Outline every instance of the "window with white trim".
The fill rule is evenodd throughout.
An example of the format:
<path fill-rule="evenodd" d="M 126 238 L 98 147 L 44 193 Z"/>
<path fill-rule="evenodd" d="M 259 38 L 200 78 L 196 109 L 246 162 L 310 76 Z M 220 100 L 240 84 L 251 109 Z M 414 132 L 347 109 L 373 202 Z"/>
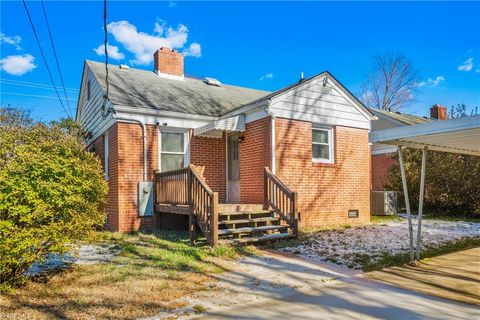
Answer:
<path fill-rule="evenodd" d="M 312 161 L 322 163 L 334 163 L 333 150 L 333 128 L 312 128 Z"/>
<path fill-rule="evenodd" d="M 160 169 L 162 172 L 177 169 L 183 168 L 185 164 L 186 143 L 185 138 L 186 134 L 182 132 L 161 132 L 161 150 L 160 159 L 161 157 Z"/>

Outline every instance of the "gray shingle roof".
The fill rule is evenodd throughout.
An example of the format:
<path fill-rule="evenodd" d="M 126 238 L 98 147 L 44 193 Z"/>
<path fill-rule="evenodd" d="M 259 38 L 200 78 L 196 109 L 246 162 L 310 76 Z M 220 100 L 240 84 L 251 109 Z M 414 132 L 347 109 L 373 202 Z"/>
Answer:
<path fill-rule="evenodd" d="M 232 110 L 268 95 L 271 92 L 222 84 L 220 87 L 205 84 L 203 80 L 186 77 L 184 81 L 174 80 L 159 77 L 152 71 L 131 68 L 127 71 L 114 65 L 109 65 L 109 100 L 115 105 L 119 105 L 185 113 L 212 116 L 220 116 Z M 106 89 L 105 80 L 105 65 L 101 63 L 87 60 L 87 64 L 104 90 Z"/>
<path fill-rule="evenodd" d="M 433 121 L 432 120 L 432 119 L 403 113 L 397 112 L 393 112 L 384 110 L 376 109 L 369 108 L 370 111 L 376 115 L 383 115 L 397 121 L 401 122 L 406 125 L 411 125 L 424 123 Z"/>

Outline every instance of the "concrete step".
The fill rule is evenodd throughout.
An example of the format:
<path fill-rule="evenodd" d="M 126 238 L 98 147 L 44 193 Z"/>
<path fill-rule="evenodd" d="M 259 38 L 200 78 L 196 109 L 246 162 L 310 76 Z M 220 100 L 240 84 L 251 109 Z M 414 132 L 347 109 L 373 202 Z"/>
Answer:
<path fill-rule="evenodd" d="M 262 211 L 263 209 L 263 205 L 261 204 L 241 204 L 225 203 L 221 203 L 223 204 L 219 204 L 219 212 L 225 213 L 230 212 L 251 212 Z"/>
<path fill-rule="evenodd" d="M 230 229 L 222 229 L 218 230 L 218 234 L 221 235 L 227 235 L 245 233 L 255 233 L 279 230 L 288 231 L 286 230 L 290 227 L 286 225 L 278 225 L 276 226 L 270 226 L 250 227 L 246 227 Z"/>
<path fill-rule="evenodd" d="M 243 219 L 227 220 L 219 221 L 219 225 L 224 225 L 243 224 L 250 223 L 269 222 L 280 221 L 280 219 L 279 218 L 271 217 L 263 217 L 263 218 Z"/>
<path fill-rule="evenodd" d="M 242 244 L 260 242 L 272 241 L 292 237 L 292 235 L 288 233 L 278 233 L 274 234 L 271 234 L 259 237 L 247 237 L 235 239 L 221 240 L 218 241 L 222 244 Z"/>

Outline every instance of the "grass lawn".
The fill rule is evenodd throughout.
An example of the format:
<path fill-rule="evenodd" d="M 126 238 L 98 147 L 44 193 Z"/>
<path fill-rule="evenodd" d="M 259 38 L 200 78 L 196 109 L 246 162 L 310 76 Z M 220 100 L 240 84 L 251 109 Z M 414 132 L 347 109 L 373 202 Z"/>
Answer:
<path fill-rule="evenodd" d="M 188 234 L 168 231 L 155 234 L 135 234 L 99 233 L 94 242 L 113 244 L 119 249 L 119 255 L 112 262 L 87 265 L 73 265 L 61 271 L 38 277 L 14 292 L 0 295 L 0 319 L 50 319 L 54 318 L 85 319 L 107 318 L 112 319 L 131 319 L 156 315 L 160 312 L 182 306 L 172 301 L 197 291 L 209 289 L 206 285 L 212 274 L 224 271 L 230 260 L 252 252 L 249 247 L 232 247 L 220 246 L 214 249 L 202 244 L 194 246 L 188 245 Z"/>

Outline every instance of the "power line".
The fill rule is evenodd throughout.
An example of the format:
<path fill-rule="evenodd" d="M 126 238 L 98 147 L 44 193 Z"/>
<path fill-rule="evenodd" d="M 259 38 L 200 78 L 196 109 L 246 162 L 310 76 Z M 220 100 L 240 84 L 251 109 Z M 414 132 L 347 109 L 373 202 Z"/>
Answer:
<path fill-rule="evenodd" d="M 46 90 L 54 90 L 54 88 L 50 86 L 44 86 L 31 84 L 27 84 L 11 82 L 7 80 L 0 79 L 0 83 L 2 83 L 6 85 L 13 85 L 17 86 L 28 87 Z M 78 91 L 66 89 L 67 92 L 78 94 Z"/>
<path fill-rule="evenodd" d="M 14 83 L 25 84 L 40 86 L 51 88 L 55 88 L 53 86 L 46 84 L 35 82 L 23 81 L 12 79 L 8 79 L 2 78 L 0 81 L 6 81 Z M 74 91 L 78 92 L 81 91 L 77 88 L 74 88 L 68 87 L 65 89 L 68 91 Z"/>
<path fill-rule="evenodd" d="M 106 87 L 106 91 L 104 97 L 104 103 L 102 109 L 102 116 L 105 118 L 109 113 L 111 111 L 110 108 L 107 110 L 105 110 L 107 103 L 109 95 L 109 80 L 108 59 L 108 42 L 107 21 L 107 0 L 104 0 L 104 13 L 103 17 L 104 29 L 104 44 L 105 60 L 106 80 L 105 78 Z"/>
<path fill-rule="evenodd" d="M 18 93 L 6 92 L 2 92 L 2 94 L 7 95 L 25 96 L 30 97 L 45 98 L 52 99 L 56 99 L 58 98 L 54 96 L 36 95 L 28 94 Z M 77 101 L 77 99 L 69 98 L 68 99 L 68 100 Z M 68 114 L 65 109 L 64 112 Z"/>
<path fill-rule="evenodd" d="M 27 15 L 31 26 L 38 46 L 42 56 L 44 62 L 51 81 L 56 93 L 58 100 L 59 100 L 62 107 L 66 114 L 71 118 L 73 118 L 72 117 L 67 110 L 64 105 L 62 100 L 61 99 L 52 76 L 52 74 L 49 67 L 39 40 L 38 36 L 27 6 L 25 0 L 23 0 L 23 4 Z"/>
<path fill-rule="evenodd" d="M 67 103 L 69 111 L 71 112 L 71 108 L 68 99 L 62 74 L 60 67 L 56 50 L 51 32 L 50 26 L 48 20 L 46 11 L 43 0 L 41 0 L 41 3 L 45 20 L 47 27 L 50 40 L 54 55 L 58 71 L 61 81 L 63 88 L 64 93 Z"/>

